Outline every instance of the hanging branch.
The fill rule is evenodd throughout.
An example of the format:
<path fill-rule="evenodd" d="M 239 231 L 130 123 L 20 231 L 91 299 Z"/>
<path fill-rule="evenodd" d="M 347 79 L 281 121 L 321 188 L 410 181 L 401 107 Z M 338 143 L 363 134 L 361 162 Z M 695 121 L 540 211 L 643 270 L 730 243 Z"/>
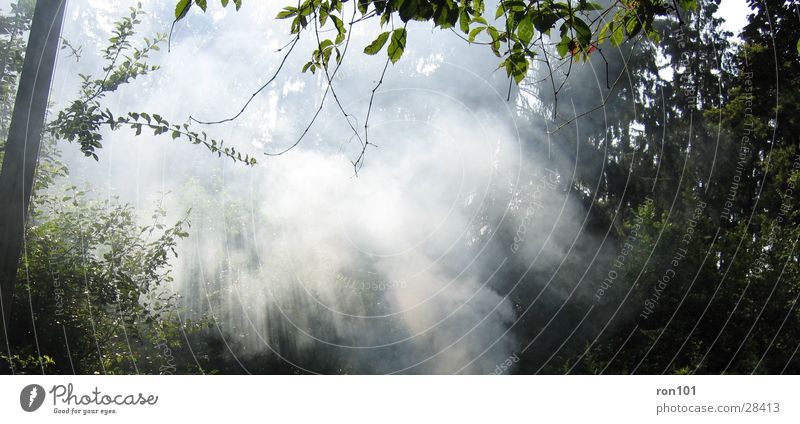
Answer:
<path fill-rule="evenodd" d="M 324 107 L 329 92 L 333 92 L 333 80 L 341 67 L 345 54 L 350 46 L 352 31 L 345 31 L 340 19 L 336 18 L 338 37 L 344 37 L 344 43 L 342 53 L 338 56 L 336 65 L 332 73 L 328 74 L 327 68 L 331 50 L 326 55 L 325 50 L 322 46 L 322 42 L 318 42 L 319 49 L 312 55 L 312 59 L 317 59 L 309 62 L 304 66 L 303 71 L 310 70 L 313 72 L 320 67 L 324 69 L 327 77 L 327 85 L 319 105 L 311 119 L 294 143 L 288 147 L 278 152 L 272 153 L 264 153 L 268 156 L 280 156 L 294 149 L 305 137 L 315 122 Z M 348 119 L 349 114 L 344 109 L 335 94 L 334 96 L 341 111 L 354 132 L 357 136 L 358 132 Z M 353 19 L 356 14 L 356 6 L 354 6 Z M 352 29 L 352 25 L 353 20 L 351 20 L 350 28 Z M 333 45 L 329 47 L 333 50 Z"/>
<path fill-rule="evenodd" d="M 633 44 L 628 55 L 624 60 L 622 69 L 607 93 L 600 104 L 582 113 L 576 115 L 560 124 L 552 131 L 548 131 L 548 135 L 551 135 L 579 119 L 605 107 L 614 91 L 615 88 L 628 70 L 628 65 L 637 45 L 641 38 L 639 38 Z"/>
<path fill-rule="evenodd" d="M 355 21 L 357 9 L 354 5 L 353 10 L 353 14 L 349 24 L 349 29 L 346 42 L 344 47 L 344 51 L 340 54 L 337 47 L 337 56 L 336 60 L 337 64 L 332 75 L 329 72 L 328 62 L 326 61 L 322 63 L 323 70 L 332 94 L 337 105 L 344 117 L 354 135 L 358 139 L 362 146 L 365 146 L 365 142 L 361 138 L 357 130 L 350 120 L 350 117 L 356 118 L 346 112 L 333 86 L 333 80 L 340 67 L 349 46 L 350 33 L 352 35 L 352 27 Z M 317 14 L 315 10 L 314 15 L 314 30 L 319 52 L 323 52 L 323 49 L 319 34 L 319 28 L 317 24 Z"/>
<path fill-rule="evenodd" d="M 112 131 L 122 128 L 134 129 L 136 136 L 141 135 L 143 129 L 152 129 L 154 135 L 171 134 L 173 140 L 182 138 L 193 144 L 201 144 L 220 157 L 224 155 L 235 161 L 251 165 L 256 163 L 255 158 L 237 151 L 234 147 L 226 147 L 224 141 L 211 138 L 204 132 L 191 131 L 189 124 L 172 124 L 156 113 L 130 112 L 117 116 L 107 108 L 103 108 L 100 102 L 106 95 L 116 91 L 120 86 L 160 69 L 146 62 L 151 52 L 159 50 L 159 44 L 165 40 L 166 36 L 158 33 L 153 39 L 144 38 L 144 47 L 134 47 L 130 41 L 134 34 L 135 26 L 140 23 L 139 16 L 142 12 L 140 7 L 130 9 L 130 14 L 116 23 L 107 48 L 103 50 L 103 56 L 107 63 L 103 66 L 104 76 L 100 79 L 93 79 L 88 75 L 82 75 L 81 96 L 57 114 L 56 118 L 48 124 L 46 130 L 57 139 L 73 142 L 77 141 L 84 155 L 99 160 L 96 150 L 102 148 L 101 127 L 109 127 Z"/>

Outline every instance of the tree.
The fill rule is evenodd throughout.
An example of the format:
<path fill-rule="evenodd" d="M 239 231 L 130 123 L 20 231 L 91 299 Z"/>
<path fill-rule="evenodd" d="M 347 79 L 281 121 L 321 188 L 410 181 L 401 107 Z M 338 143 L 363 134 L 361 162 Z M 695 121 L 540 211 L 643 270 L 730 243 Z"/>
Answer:
<path fill-rule="evenodd" d="M 652 203 L 639 198 L 651 190 L 633 187 L 628 210 L 634 213 L 623 220 L 622 234 L 637 232 L 640 245 L 626 260 L 625 271 L 604 308 L 619 309 L 616 326 L 602 334 L 600 342 L 590 335 L 572 356 L 564 355 L 565 368 L 589 372 L 624 373 L 769 373 L 796 372 L 797 325 L 798 225 L 794 194 L 798 176 L 796 97 L 794 91 L 779 89 L 797 84 L 799 60 L 791 54 L 798 30 L 790 22 L 793 11 L 782 2 L 753 4 L 755 12 L 743 34 L 743 44 L 731 55 L 719 55 L 726 44 L 714 15 L 717 3 L 705 3 L 680 37 L 685 46 L 668 42 L 661 44 L 673 59 L 668 66 L 675 74 L 671 81 L 655 80 L 656 88 L 644 92 L 666 93 L 664 102 L 645 104 L 638 120 L 645 127 L 643 138 L 658 134 L 664 119 L 685 123 L 690 116 L 692 125 L 669 130 L 662 142 L 643 142 L 643 162 L 632 169 L 634 176 L 654 175 L 660 165 L 660 181 L 652 186 Z M 657 68 L 645 67 L 645 72 L 656 72 Z"/>
<path fill-rule="evenodd" d="M 11 312 L 11 301 L 16 272 L 21 253 L 25 228 L 43 127 L 51 81 L 54 69 L 65 6 L 64 2 L 56 0 L 41 0 L 37 2 L 30 33 L 13 114 L 0 177 L 0 196 L 6 203 L 0 210 L 0 306 L 4 333 L 9 329 Z"/>

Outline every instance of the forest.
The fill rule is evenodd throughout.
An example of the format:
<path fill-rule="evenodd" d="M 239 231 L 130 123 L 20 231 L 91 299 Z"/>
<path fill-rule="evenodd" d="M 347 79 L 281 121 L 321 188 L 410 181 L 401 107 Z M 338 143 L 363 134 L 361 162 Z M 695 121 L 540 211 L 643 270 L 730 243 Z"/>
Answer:
<path fill-rule="evenodd" d="M 0 2 L 0 236 L 1 374 L 796 374 L 800 372 L 800 80 L 800 3 L 793 0 L 746 0 L 747 16 L 737 33 L 726 29 L 729 1 L 311 0 L 259 2 L 253 0 L 87 1 L 16 0 Z"/>

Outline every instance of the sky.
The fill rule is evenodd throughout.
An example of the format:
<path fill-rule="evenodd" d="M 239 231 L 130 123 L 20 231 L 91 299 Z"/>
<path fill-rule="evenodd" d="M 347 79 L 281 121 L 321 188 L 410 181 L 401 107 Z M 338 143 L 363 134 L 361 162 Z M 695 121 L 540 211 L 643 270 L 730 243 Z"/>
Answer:
<path fill-rule="evenodd" d="M 723 0 L 718 13 L 725 21 L 724 28 L 734 34 L 736 38 L 738 33 L 747 23 L 747 16 L 750 12 L 750 8 L 747 4 L 746 0 Z"/>

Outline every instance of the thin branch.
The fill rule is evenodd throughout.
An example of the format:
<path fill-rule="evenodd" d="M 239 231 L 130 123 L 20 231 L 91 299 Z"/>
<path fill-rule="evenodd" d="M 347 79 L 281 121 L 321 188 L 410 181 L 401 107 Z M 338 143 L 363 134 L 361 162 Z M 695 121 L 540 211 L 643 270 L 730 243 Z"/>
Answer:
<path fill-rule="evenodd" d="M 336 67 L 332 75 L 328 72 L 328 62 L 323 60 L 323 70 L 332 94 L 337 105 L 355 136 L 363 147 L 364 143 L 357 130 L 350 120 L 351 115 L 346 112 L 333 86 L 333 81 L 339 68 L 340 63 L 344 60 L 344 55 L 347 49 L 348 44 L 346 44 L 343 52 L 338 58 Z M 319 35 L 319 31 L 317 23 L 317 15 L 315 9 L 314 14 L 314 28 L 318 49 L 321 59 L 323 57 L 321 42 Z M 357 8 L 354 7 L 353 16 L 349 25 L 348 34 L 348 38 L 352 31 L 353 24 L 356 14 Z"/>
<path fill-rule="evenodd" d="M 555 119 L 557 115 L 558 98 L 553 75 L 553 71 L 548 55 L 546 48 L 545 49 L 542 33 L 540 33 L 539 36 L 540 43 L 542 44 L 542 50 L 545 57 L 545 62 L 548 69 L 549 75 L 554 96 L 553 117 Z"/>
<path fill-rule="evenodd" d="M 673 0 L 673 4 L 675 12 L 679 21 L 679 23 L 682 27 L 684 24 L 681 14 L 676 0 Z"/>
<path fill-rule="evenodd" d="M 640 35 L 636 40 L 624 62 L 624 65 L 620 73 L 615 80 L 609 91 L 600 104 L 590 109 L 567 120 L 551 131 L 548 131 L 548 135 L 551 135 L 580 118 L 590 114 L 606 106 L 610 97 L 613 93 L 615 88 L 627 71 L 629 62 L 639 42 L 643 38 Z"/>
<path fill-rule="evenodd" d="M 199 120 L 191 116 L 190 115 L 189 120 L 204 125 L 214 125 L 233 121 L 243 114 L 255 98 L 256 97 L 271 84 L 275 81 L 280 72 L 284 66 L 288 58 L 296 46 L 300 39 L 300 31 L 297 35 L 289 44 L 290 48 L 284 55 L 278 67 L 268 81 L 266 82 L 255 91 L 236 114 L 228 118 L 214 121 L 207 121 Z M 281 48 L 277 51 L 280 52 Z"/>
<path fill-rule="evenodd" d="M 372 90 L 368 107 L 365 119 L 365 123 L 364 127 L 365 131 L 365 142 L 362 147 L 362 149 L 357 159 L 352 162 L 355 174 L 357 177 L 359 171 L 363 165 L 366 149 L 370 145 L 369 138 L 368 128 L 375 95 L 378 90 L 383 83 L 385 75 L 391 60 L 388 56 L 385 63 L 379 80 Z M 404 31 L 407 27 L 407 23 L 404 23 L 403 27 Z M 403 50 L 406 46 L 402 46 Z"/>
<path fill-rule="evenodd" d="M 466 38 L 457 31 L 450 27 L 450 31 L 463 40 L 469 43 L 470 44 L 480 45 L 484 45 L 488 46 L 492 44 L 491 42 L 487 42 L 471 41 L 467 38 Z"/>
<path fill-rule="evenodd" d="M 605 16 L 613 10 L 620 2 L 620 0 L 615 0 L 615 2 L 610 5 L 601 13 L 591 21 L 590 22 L 589 26 L 591 26 L 595 24 L 598 20 L 604 20 Z"/>
<path fill-rule="evenodd" d="M 611 86 L 609 80 L 609 74 L 610 76 L 609 67 L 609 63 L 606 59 L 600 47 L 597 47 L 597 50 L 603 60 L 605 64 L 606 82 L 607 89 L 611 89 Z"/>
<path fill-rule="evenodd" d="M 353 14 L 353 18 L 351 18 L 350 26 L 351 26 L 356 23 L 378 16 L 376 10 L 374 10 L 369 13 L 363 16 L 358 19 L 355 19 L 355 13 Z"/>
<path fill-rule="evenodd" d="M 368 136 L 368 126 L 374 99 L 376 92 L 382 84 L 391 59 L 387 58 L 379 80 L 372 90 L 369 103 L 364 126 L 365 132 L 365 142 L 357 159 L 353 163 L 355 174 L 357 174 L 363 164 L 366 148 L 370 144 Z"/>
<path fill-rule="evenodd" d="M 328 84 L 320 102 L 320 104 L 309 122 L 295 142 L 290 146 L 276 153 L 265 152 L 265 156 L 280 156 L 294 149 L 305 137 L 313 125 L 320 114 L 323 108 L 329 92 L 332 90 L 332 80 L 338 72 L 343 62 L 351 40 L 352 30 L 352 25 L 348 33 L 342 53 L 342 59 L 335 67 L 328 80 Z M 355 16 L 357 9 L 357 5 L 354 4 L 354 9 L 353 16 Z M 345 113 L 345 117 L 348 116 L 342 107 L 342 112 Z"/>

